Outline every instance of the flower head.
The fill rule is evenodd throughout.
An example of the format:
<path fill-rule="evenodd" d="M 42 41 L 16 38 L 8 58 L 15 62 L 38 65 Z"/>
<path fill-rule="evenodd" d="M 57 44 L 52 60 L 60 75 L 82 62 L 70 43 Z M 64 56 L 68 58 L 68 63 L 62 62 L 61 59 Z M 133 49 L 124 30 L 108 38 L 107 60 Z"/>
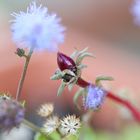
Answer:
<path fill-rule="evenodd" d="M 59 118 L 56 116 L 51 116 L 53 117 L 49 117 L 46 121 L 43 127 L 43 131 L 48 134 L 52 133 L 54 131 L 59 127 L 60 123 Z"/>
<path fill-rule="evenodd" d="M 85 103 L 85 108 L 88 109 L 92 109 L 96 110 L 101 107 L 102 103 L 103 103 L 104 99 L 106 96 L 106 92 L 100 87 L 90 85 L 88 88 L 88 91 L 85 101 L 84 105 Z"/>
<path fill-rule="evenodd" d="M 86 48 L 80 51 L 78 51 L 76 50 L 73 54 L 72 52 L 71 56 L 68 56 L 60 52 L 57 53 L 57 63 L 59 68 L 51 78 L 53 80 L 57 80 L 62 79 L 62 81 L 57 94 L 58 96 L 62 94 L 65 87 L 68 86 L 68 90 L 69 88 L 70 92 L 75 84 L 79 85 L 83 87 L 84 87 L 86 83 L 87 84 L 84 80 L 83 81 L 81 77 L 82 69 L 87 67 L 85 66 L 87 65 L 82 64 L 82 60 L 86 57 L 94 57 L 92 53 L 87 52 L 88 48 Z"/>
<path fill-rule="evenodd" d="M 61 122 L 59 130 L 63 135 L 74 134 L 76 134 L 78 129 L 79 129 L 81 125 L 80 120 L 78 117 L 77 119 L 75 115 L 69 115 L 65 117 L 64 117 L 62 121 L 61 119 Z"/>
<path fill-rule="evenodd" d="M 47 117 L 51 115 L 53 113 L 54 109 L 54 105 L 51 103 L 47 103 L 43 105 L 42 105 L 38 111 L 38 114 L 43 117 Z"/>
<path fill-rule="evenodd" d="M 18 44 L 19 48 L 20 46 L 30 48 L 34 48 L 38 50 L 42 50 L 46 49 L 51 50 L 55 50 L 57 49 L 57 45 L 63 42 L 64 38 L 64 34 L 63 33 L 65 29 L 60 23 L 60 18 L 57 17 L 56 14 L 48 14 L 48 12 L 47 8 L 44 7 L 43 8 L 41 4 L 38 8 L 35 2 L 32 2 L 28 8 L 27 7 L 27 12 L 20 12 L 19 14 L 15 13 L 11 14 L 16 18 L 11 22 L 13 22 L 11 28 L 13 32 L 13 40 Z"/>
<path fill-rule="evenodd" d="M 14 127 L 18 127 L 24 118 L 25 110 L 21 104 L 16 101 L 12 99 L 1 98 L 0 103 L 0 129 L 9 131 Z"/>
<path fill-rule="evenodd" d="M 134 2 L 130 10 L 131 10 L 131 12 L 134 17 L 134 23 L 139 26 L 140 26 L 140 0 L 134 0 Z"/>

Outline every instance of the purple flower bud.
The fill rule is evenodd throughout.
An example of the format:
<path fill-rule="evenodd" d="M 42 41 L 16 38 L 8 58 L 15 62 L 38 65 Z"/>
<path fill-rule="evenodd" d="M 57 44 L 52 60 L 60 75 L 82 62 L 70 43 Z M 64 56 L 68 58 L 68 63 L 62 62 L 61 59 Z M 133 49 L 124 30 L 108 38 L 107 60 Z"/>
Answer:
<path fill-rule="evenodd" d="M 1 99 L 0 102 L 0 130 L 6 131 L 10 131 L 13 127 L 18 127 L 24 118 L 25 113 L 25 109 L 24 108 L 21 104 L 14 100 L 10 99 Z"/>
<path fill-rule="evenodd" d="M 105 97 L 106 97 L 106 92 L 100 87 L 95 86 L 91 85 L 88 87 L 88 91 L 85 101 L 84 105 L 85 103 L 85 108 L 87 109 L 91 109 L 96 110 L 100 108 L 103 102 Z"/>

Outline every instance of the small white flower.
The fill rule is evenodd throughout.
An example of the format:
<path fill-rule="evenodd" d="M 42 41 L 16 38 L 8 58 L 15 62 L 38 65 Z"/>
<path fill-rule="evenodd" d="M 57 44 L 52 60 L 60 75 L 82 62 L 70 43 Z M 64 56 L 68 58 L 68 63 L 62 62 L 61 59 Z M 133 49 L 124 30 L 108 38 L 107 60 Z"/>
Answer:
<path fill-rule="evenodd" d="M 131 9 L 130 9 L 132 14 L 134 17 L 134 23 L 139 26 L 140 26 L 140 0 L 134 0 L 134 3 L 132 5 Z"/>
<path fill-rule="evenodd" d="M 48 134 L 52 133 L 54 131 L 59 127 L 60 123 L 59 118 L 57 116 L 53 116 L 48 118 L 43 126 L 43 131 Z"/>
<path fill-rule="evenodd" d="M 16 18 L 13 20 L 12 19 L 12 24 L 11 28 L 13 33 L 13 40 L 17 43 L 18 47 L 21 47 L 34 48 L 37 50 L 42 50 L 46 49 L 51 50 L 57 50 L 57 45 L 63 42 L 64 40 L 64 35 L 63 33 L 65 29 L 60 23 L 60 18 L 57 17 L 56 14 L 48 14 L 47 8 L 44 7 L 43 8 L 41 4 L 38 8 L 35 2 L 32 2 L 28 8 L 27 7 L 27 12 L 20 12 L 19 14 L 15 13 L 11 14 Z"/>
<path fill-rule="evenodd" d="M 81 125 L 80 120 L 78 117 L 77 119 L 75 115 L 69 115 L 65 117 L 63 118 L 65 119 L 61 120 L 61 124 L 60 125 L 59 130 L 63 136 L 64 135 L 73 134 L 73 135 L 77 133 L 77 131 L 80 127 Z"/>
<path fill-rule="evenodd" d="M 38 114 L 43 117 L 47 117 L 51 115 L 53 113 L 54 109 L 54 105 L 51 103 L 45 103 L 47 104 L 43 104 L 38 111 Z"/>

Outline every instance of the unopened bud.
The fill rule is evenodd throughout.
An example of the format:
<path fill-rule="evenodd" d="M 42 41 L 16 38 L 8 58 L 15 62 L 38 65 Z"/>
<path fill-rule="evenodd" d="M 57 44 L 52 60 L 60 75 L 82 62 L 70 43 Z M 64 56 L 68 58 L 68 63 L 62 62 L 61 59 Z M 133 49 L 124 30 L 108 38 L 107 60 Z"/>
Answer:
<path fill-rule="evenodd" d="M 15 53 L 20 57 L 21 57 L 25 56 L 25 52 L 24 49 L 18 48 L 17 49 Z"/>

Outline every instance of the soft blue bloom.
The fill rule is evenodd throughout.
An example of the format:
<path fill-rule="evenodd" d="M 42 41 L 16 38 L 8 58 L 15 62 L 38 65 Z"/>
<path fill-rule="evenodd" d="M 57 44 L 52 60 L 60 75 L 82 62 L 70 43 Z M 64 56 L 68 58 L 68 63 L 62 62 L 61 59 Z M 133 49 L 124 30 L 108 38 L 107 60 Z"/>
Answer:
<path fill-rule="evenodd" d="M 96 110 L 101 107 L 102 103 L 103 103 L 104 99 L 106 96 L 106 92 L 100 87 L 90 85 L 88 88 L 88 90 L 85 102 L 85 108 L 87 109 L 91 109 Z"/>
<path fill-rule="evenodd" d="M 132 5 L 131 9 L 130 9 L 132 14 L 134 17 L 134 23 L 139 26 L 140 26 L 140 0 L 134 0 L 134 3 Z"/>
<path fill-rule="evenodd" d="M 48 14 L 48 12 L 47 8 L 44 7 L 43 8 L 41 4 L 38 8 L 35 2 L 32 2 L 27 9 L 27 12 L 20 12 L 19 14 L 15 13 L 11 14 L 16 18 L 13 20 L 12 19 L 12 23 L 11 27 L 13 35 L 13 40 L 17 43 L 18 47 L 21 47 L 34 48 L 37 50 L 42 50 L 46 49 L 51 50 L 57 50 L 57 45 L 63 43 L 64 39 L 64 34 L 63 34 L 65 29 L 60 23 L 60 18 L 57 17 L 56 14 Z"/>
<path fill-rule="evenodd" d="M 20 103 L 15 100 L 11 99 L 8 97 L 1 97 L 0 100 L 0 130 L 5 131 L 9 131 L 13 128 L 15 127 L 19 127 L 19 126 L 22 122 L 24 118 L 25 114 L 25 110 L 24 108 Z"/>

